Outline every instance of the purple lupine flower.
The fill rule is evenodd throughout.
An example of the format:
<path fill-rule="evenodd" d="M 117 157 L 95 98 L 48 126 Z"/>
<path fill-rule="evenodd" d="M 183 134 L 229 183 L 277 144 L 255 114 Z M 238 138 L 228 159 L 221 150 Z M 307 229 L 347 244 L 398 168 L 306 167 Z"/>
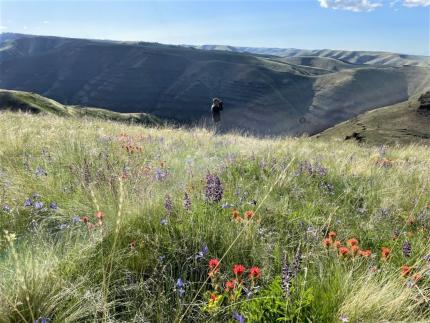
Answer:
<path fill-rule="evenodd" d="M 235 311 L 233 313 L 233 317 L 236 321 L 240 323 L 244 323 L 245 321 L 245 320 L 244 316 Z"/>
<path fill-rule="evenodd" d="M 292 277 L 297 277 L 297 276 L 301 269 L 302 255 L 300 248 L 301 247 L 298 247 L 295 255 L 294 260 L 292 267 Z"/>
<path fill-rule="evenodd" d="M 47 171 L 46 173 L 45 169 L 40 166 L 37 167 L 35 172 L 36 176 L 47 176 Z"/>
<path fill-rule="evenodd" d="M 184 193 L 183 206 L 186 211 L 190 211 L 191 209 L 191 200 L 187 192 Z"/>
<path fill-rule="evenodd" d="M 409 241 L 405 241 L 403 244 L 402 251 L 403 251 L 403 255 L 406 257 L 410 257 L 411 256 L 412 248 L 411 243 Z"/>
<path fill-rule="evenodd" d="M 218 176 L 217 175 L 208 173 L 206 176 L 206 186 L 205 195 L 206 201 L 213 203 L 215 203 L 220 202 L 223 196 L 223 186 Z"/>
<path fill-rule="evenodd" d="M 430 254 L 429 254 L 425 256 L 422 258 L 426 261 L 430 262 Z"/>
<path fill-rule="evenodd" d="M 204 257 L 208 254 L 209 250 L 207 245 L 205 245 L 205 247 L 204 245 L 200 251 L 199 251 L 195 257 L 195 259 L 200 259 Z"/>
<path fill-rule="evenodd" d="M 36 201 L 34 204 L 34 208 L 37 209 L 39 209 L 43 208 L 43 203 L 40 201 Z"/>
<path fill-rule="evenodd" d="M 170 196 L 168 195 L 165 196 L 165 201 L 164 206 L 167 212 L 167 215 L 172 215 L 173 211 L 173 203 Z"/>
<path fill-rule="evenodd" d="M 56 202 L 54 202 L 50 203 L 50 207 L 49 205 L 50 208 L 55 210 L 55 209 L 59 208 L 58 207 Z"/>
<path fill-rule="evenodd" d="M 322 176 L 322 177 L 327 175 L 327 169 L 324 167 L 319 163 L 317 163 L 314 167 L 313 171 L 313 175 L 317 175 Z"/>
<path fill-rule="evenodd" d="M 33 202 L 31 198 L 27 198 L 24 203 L 24 207 L 28 207 L 33 205 Z"/>
<path fill-rule="evenodd" d="M 291 272 L 289 264 L 287 260 L 287 257 L 285 256 L 283 268 L 282 273 L 282 288 L 286 296 L 289 297 L 290 293 L 291 281 Z"/>
<path fill-rule="evenodd" d="M 341 315 L 339 319 L 341 320 L 341 322 L 345 323 L 349 322 L 349 318 L 345 315 Z"/>

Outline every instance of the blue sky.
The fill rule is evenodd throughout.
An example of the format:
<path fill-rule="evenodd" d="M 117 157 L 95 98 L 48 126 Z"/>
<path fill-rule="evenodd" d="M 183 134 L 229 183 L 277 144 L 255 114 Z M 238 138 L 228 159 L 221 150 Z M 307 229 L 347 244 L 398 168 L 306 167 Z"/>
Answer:
<path fill-rule="evenodd" d="M 183 1 L 179 0 L 137 1 L 7 1 L 0 0 L 0 31 L 46 35 L 123 40 L 137 40 L 176 44 L 221 44 L 243 46 L 321 49 L 381 50 L 394 52 L 425 55 L 430 55 L 430 0 L 284 0 L 270 1 L 266 0 L 254 1 L 237 0 L 229 1 L 209 1 L 205 0 Z"/>

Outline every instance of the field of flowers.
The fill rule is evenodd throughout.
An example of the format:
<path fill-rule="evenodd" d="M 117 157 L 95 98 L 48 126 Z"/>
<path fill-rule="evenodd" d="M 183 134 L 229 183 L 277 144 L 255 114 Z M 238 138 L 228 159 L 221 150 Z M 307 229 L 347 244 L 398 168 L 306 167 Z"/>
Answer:
<path fill-rule="evenodd" d="M 155 129 L 94 120 L 79 120 L 39 115 L 0 113 L 0 322 L 323 322 L 430 321 L 430 151 L 428 147 L 367 147 L 339 141 L 323 141 L 311 138 L 289 139 L 258 139 L 234 134 L 216 135 L 204 129 Z"/>

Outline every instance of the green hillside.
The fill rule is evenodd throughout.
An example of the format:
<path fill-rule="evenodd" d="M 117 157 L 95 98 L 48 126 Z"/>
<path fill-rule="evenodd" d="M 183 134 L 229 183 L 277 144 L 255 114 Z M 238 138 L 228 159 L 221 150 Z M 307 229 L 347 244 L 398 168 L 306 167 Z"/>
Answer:
<path fill-rule="evenodd" d="M 58 102 L 34 93 L 20 91 L 4 90 L 0 89 L 0 110 L 22 111 L 26 111 L 34 113 L 44 113 L 53 114 L 64 117 L 73 117 L 77 118 L 88 117 L 121 122 L 137 123 L 149 125 L 161 125 L 162 121 L 158 118 L 145 113 L 119 113 L 104 109 L 79 106 L 71 106 L 63 105 Z"/>
<path fill-rule="evenodd" d="M 0 322 L 333 322 L 430 322 L 430 268 L 430 152 L 428 147 L 417 145 L 376 149 L 350 141 L 322 140 L 311 138 L 259 139 L 232 134 L 216 135 L 203 129 L 159 129 L 106 121 L 95 118 L 65 118 L 60 116 L 1 111 L 0 119 Z M 49 110 L 57 105 L 49 102 Z"/>
<path fill-rule="evenodd" d="M 419 100 L 420 95 L 416 95 L 410 100 L 386 107 L 377 109 L 363 114 L 349 120 L 326 130 L 320 134 L 316 135 L 317 138 L 323 139 L 336 138 L 342 140 L 349 139 L 370 144 L 403 144 L 418 143 L 430 145 L 430 109 L 426 108 L 420 108 L 421 104 Z"/>

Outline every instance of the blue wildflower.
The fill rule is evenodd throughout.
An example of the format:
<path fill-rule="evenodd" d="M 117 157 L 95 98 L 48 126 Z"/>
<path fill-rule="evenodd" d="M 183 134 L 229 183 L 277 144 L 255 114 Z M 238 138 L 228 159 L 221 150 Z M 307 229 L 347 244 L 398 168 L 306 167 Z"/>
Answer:
<path fill-rule="evenodd" d="M 158 168 L 157 168 L 155 172 L 155 176 L 156 180 L 161 181 L 165 180 L 168 174 L 167 173 L 167 172 L 162 169 Z"/>
<path fill-rule="evenodd" d="M 81 221 L 80 217 L 78 216 L 73 216 L 72 219 L 72 223 L 75 224 Z"/>
<path fill-rule="evenodd" d="M 37 167 L 35 172 L 36 176 L 47 176 L 47 172 L 40 166 L 38 167 Z"/>
<path fill-rule="evenodd" d="M 34 323 L 49 323 L 50 319 L 45 317 L 39 317 L 38 319 L 34 320 Z"/>
<path fill-rule="evenodd" d="M 58 208 L 58 207 L 56 202 L 52 202 L 49 207 L 52 209 L 54 209 L 54 210 Z"/>
<path fill-rule="evenodd" d="M 245 321 L 245 320 L 244 316 L 235 311 L 234 313 L 233 311 L 233 317 L 236 321 L 240 323 L 244 323 Z"/>
<path fill-rule="evenodd" d="M 67 228 L 69 226 L 66 224 L 60 224 L 58 228 L 61 230 L 63 230 Z"/>
<path fill-rule="evenodd" d="M 167 225 L 168 224 L 168 220 L 166 219 L 162 219 L 160 222 L 161 225 Z"/>
<path fill-rule="evenodd" d="M 43 208 L 43 203 L 40 201 L 36 201 L 34 204 L 34 208 L 37 209 L 39 209 Z"/>
<path fill-rule="evenodd" d="M 176 290 L 181 298 L 185 295 L 185 285 L 181 278 L 178 278 L 176 284 Z"/>
<path fill-rule="evenodd" d="M 430 254 L 426 255 L 423 259 L 426 261 L 430 262 Z"/>
<path fill-rule="evenodd" d="M 205 247 L 204 245 L 200 251 L 199 251 L 195 257 L 195 259 L 200 259 L 204 257 L 208 254 L 209 250 L 207 245 L 205 245 Z"/>
<path fill-rule="evenodd" d="M 24 207 L 28 207 L 33 205 L 33 202 L 31 198 L 27 198 L 24 203 Z"/>
<path fill-rule="evenodd" d="M 179 288 L 183 288 L 184 286 L 184 284 L 181 278 L 178 278 L 177 280 L 176 287 Z"/>

